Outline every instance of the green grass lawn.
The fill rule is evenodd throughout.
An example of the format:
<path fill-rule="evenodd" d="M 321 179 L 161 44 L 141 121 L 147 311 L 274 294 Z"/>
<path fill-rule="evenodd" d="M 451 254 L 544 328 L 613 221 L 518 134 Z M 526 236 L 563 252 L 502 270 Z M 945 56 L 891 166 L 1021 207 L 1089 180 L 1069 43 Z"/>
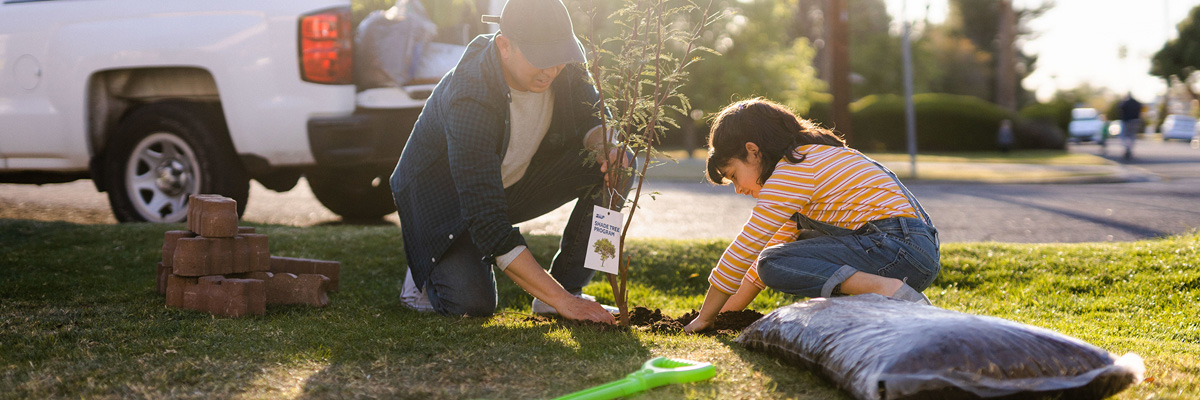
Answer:
<path fill-rule="evenodd" d="M 846 398 L 845 394 L 814 375 L 733 343 L 736 334 L 700 336 L 642 331 L 603 331 L 591 326 L 527 318 L 530 297 L 502 276 L 498 277 L 502 312 L 492 318 L 454 318 L 410 312 L 399 304 L 399 284 L 404 272 L 399 229 L 393 226 L 257 227 L 269 236 L 272 255 L 334 260 L 342 262 L 341 292 L 332 295 L 329 307 L 269 306 L 265 316 L 231 319 L 167 307 L 155 290 L 155 272 L 164 232 L 183 226 L 150 224 L 92 225 L 0 219 L 0 398 L 182 397 L 187 398 L 543 398 L 554 397 L 624 377 L 652 357 L 663 356 L 713 362 L 719 373 L 712 381 L 654 389 L 642 398 Z M 1036 245 L 983 243 L 943 246 L 943 273 L 927 293 L 938 307 L 1000 317 L 1059 331 L 1119 354 L 1134 351 L 1146 359 L 1148 381 L 1125 391 L 1117 398 L 1200 398 L 1200 233 L 1141 242 Z M 652 241 L 632 241 L 631 303 L 678 316 L 699 306 L 707 286 L 706 275 L 727 244 L 722 241 Z M 767 291 L 751 307 L 763 313 L 801 299 Z M 555 250 L 556 237 L 530 237 L 531 248 L 545 265 Z M 597 279 L 586 291 L 611 302 L 609 286 Z"/>

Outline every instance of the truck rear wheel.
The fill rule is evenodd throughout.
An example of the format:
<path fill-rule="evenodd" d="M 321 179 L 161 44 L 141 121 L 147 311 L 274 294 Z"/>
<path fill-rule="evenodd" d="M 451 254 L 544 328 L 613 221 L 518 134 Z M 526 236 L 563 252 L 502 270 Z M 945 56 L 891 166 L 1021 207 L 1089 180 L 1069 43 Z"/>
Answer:
<path fill-rule="evenodd" d="M 376 220 L 396 211 L 396 209 L 388 182 L 391 170 L 371 169 L 336 168 L 325 170 L 311 171 L 305 174 L 315 196 L 325 207 L 349 220 Z"/>
<path fill-rule="evenodd" d="M 143 106 L 135 110 L 120 122 L 113 134 L 106 158 L 106 190 L 116 220 L 123 222 L 159 222 L 174 223 L 186 221 L 188 196 L 192 194 L 217 194 L 232 198 L 237 202 L 238 215 L 243 213 L 248 199 L 249 179 L 230 142 L 222 114 L 216 105 L 173 101 L 166 101 Z"/>

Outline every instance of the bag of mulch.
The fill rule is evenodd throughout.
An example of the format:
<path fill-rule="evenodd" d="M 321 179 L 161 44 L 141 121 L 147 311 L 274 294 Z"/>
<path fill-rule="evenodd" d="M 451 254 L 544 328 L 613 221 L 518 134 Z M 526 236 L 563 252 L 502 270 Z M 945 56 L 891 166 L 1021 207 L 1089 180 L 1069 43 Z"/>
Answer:
<path fill-rule="evenodd" d="M 1110 396 L 1141 380 L 1144 370 L 1141 358 L 1131 353 L 1119 357 L 1080 340 L 1045 329 L 998 318 L 966 314 L 870 294 L 848 297 L 813 299 L 777 309 L 748 327 L 735 341 L 744 346 L 776 355 L 827 378 L 859 399 L 888 399 L 1032 398 L 1045 397 L 1101 399 Z"/>

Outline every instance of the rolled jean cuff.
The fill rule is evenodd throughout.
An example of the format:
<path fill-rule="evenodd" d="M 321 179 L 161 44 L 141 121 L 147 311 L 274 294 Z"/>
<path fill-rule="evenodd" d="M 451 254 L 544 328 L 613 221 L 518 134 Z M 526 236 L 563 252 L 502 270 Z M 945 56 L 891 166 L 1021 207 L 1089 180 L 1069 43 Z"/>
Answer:
<path fill-rule="evenodd" d="M 834 289 L 855 273 L 860 271 L 850 266 L 844 265 L 833 273 L 831 277 L 826 281 L 821 290 L 821 297 L 828 298 L 833 296 Z"/>

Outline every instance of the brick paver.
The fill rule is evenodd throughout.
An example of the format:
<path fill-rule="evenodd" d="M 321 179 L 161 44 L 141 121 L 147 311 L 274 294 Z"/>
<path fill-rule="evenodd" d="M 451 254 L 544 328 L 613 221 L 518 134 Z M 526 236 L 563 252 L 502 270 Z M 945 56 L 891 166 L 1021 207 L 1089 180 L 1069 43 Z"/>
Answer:
<path fill-rule="evenodd" d="M 255 233 L 255 227 L 237 226 L 236 201 L 220 195 L 202 194 L 189 197 L 187 230 L 165 232 L 161 260 L 156 267 L 156 292 L 165 295 L 167 307 L 191 309 L 229 317 L 265 314 L 265 304 L 304 304 L 321 307 L 329 304 L 328 292 L 337 290 L 340 262 L 270 256 L 268 236 Z"/>
<path fill-rule="evenodd" d="M 171 267 L 165 265 L 160 261 L 156 266 L 156 292 L 160 295 L 166 295 L 167 291 L 167 282 L 168 278 L 171 274 Z"/>
<path fill-rule="evenodd" d="M 177 246 L 177 241 L 182 238 L 191 238 L 196 237 L 196 233 L 186 230 L 175 230 L 171 231 L 167 231 L 164 236 L 164 242 L 162 248 L 162 262 L 165 266 L 170 267 L 173 265 L 173 258 L 175 249 Z"/>
<path fill-rule="evenodd" d="M 238 274 L 239 278 L 262 280 L 266 286 L 266 300 L 268 304 L 306 304 L 311 306 L 322 307 L 330 304 L 327 294 L 331 279 L 323 275 L 315 274 L 301 274 L 261 272 L 253 272 L 245 274 Z"/>
<path fill-rule="evenodd" d="M 174 253 L 173 274 L 192 277 L 261 271 L 268 271 L 271 263 L 268 247 L 267 235 L 248 234 L 229 238 L 219 238 L 199 237 L 178 239 Z"/>
<path fill-rule="evenodd" d="M 189 230 L 205 237 L 216 238 L 234 237 L 238 232 L 238 224 L 237 205 L 236 201 L 230 198 L 218 195 L 191 195 L 189 199 L 187 225 Z"/>
<path fill-rule="evenodd" d="M 195 285 L 190 285 L 183 291 L 183 308 L 207 312 L 211 314 L 232 317 L 238 317 L 248 315 L 265 315 L 265 287 L 263 281 L 254 279 L 228 279 L 221 276 L 200 277 Z"/>
<path fill-rule="evenodd" d="M 275 256 L 270 256 L 270 267 L 269 271 L 273 273 L 289 273 L 298 275 L 303 274 L 318 274 L 326 276 L 330 279 L 329 292 L 337 292 L 339 287 L 340 263 L 336 261 L 318 260 Z"/>

